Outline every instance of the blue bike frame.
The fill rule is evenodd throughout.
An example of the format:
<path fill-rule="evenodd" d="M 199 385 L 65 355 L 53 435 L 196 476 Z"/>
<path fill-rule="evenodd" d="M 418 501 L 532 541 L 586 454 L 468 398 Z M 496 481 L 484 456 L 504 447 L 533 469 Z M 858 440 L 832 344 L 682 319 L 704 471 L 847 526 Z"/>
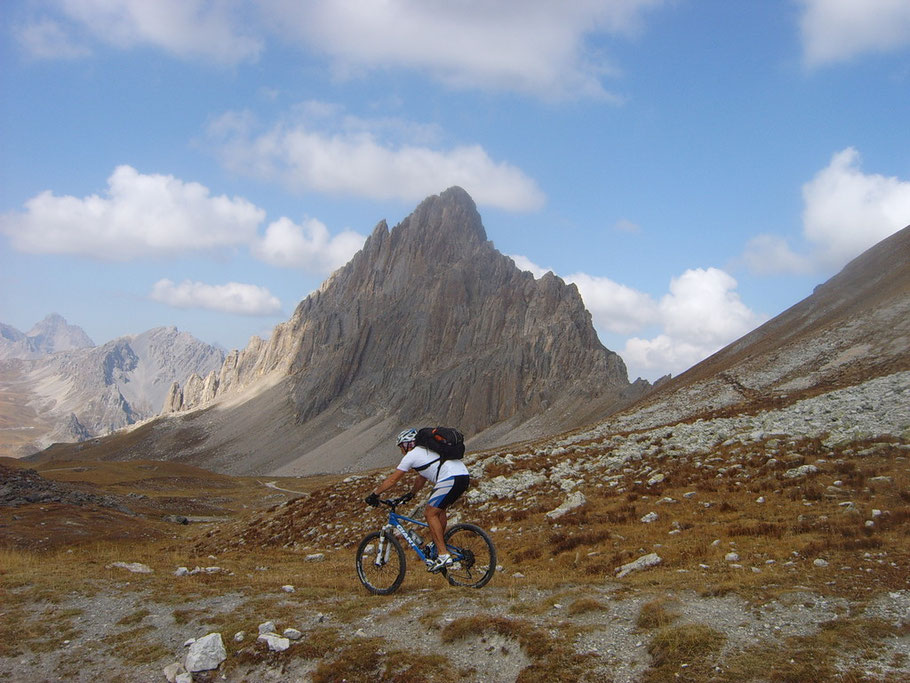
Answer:
<path fill-rule="evenodd" d="M 422 548 L 413 542 L 408 531 L 402 522 L 407 522 L 425 528 L 430 528 L 427 523 L 397 513 L 394 509 L 390 509 L 388 521 L 382 530 L 387 532 L 396 531 L 418 555 L 425 563 L 428 559 Z M 381 547 L 378 557 L 383 557 L 382 548 Z"/>

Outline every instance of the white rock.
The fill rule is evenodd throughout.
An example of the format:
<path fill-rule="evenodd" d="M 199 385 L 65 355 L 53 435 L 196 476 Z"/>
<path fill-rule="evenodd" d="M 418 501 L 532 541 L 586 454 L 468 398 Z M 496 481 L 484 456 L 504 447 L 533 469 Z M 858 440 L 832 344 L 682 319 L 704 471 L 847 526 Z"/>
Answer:
<path fill-rule="evenodd" d="M 176 683 L 178 674 L 187 673 L 182 663 L 178 662 L 174 662 L 164 668 L 163 672 L 168 683 Z"/>
<path fill-rule="evenodd" d="M 761 496 L 755 500 L 756 503 L 761 504 L 765 503 L 766 501 L 766 499 L 762 496 Z"/>
<path fill-rule="evenodd" d="M 657 553 L 652 553 L 643 556 L 632 562 L 626 564 L 616 569 L 617 578 L 622 578 L 632 572 L 655 566 L 661 563 L 662 560 Z"/>
<path fill-rule="evenodd" d="M 133 563 L 115 562 L 106 566 L 109 568 L 122 568 L 134 573 L 148 574 L 153 573 L 152 569 L 146 565 L 138 562 Z"/>
<path fill-rule="evenodd" d="M 653 486 L 657 484 L 662 483 L 666 478 L 665 474 L 660 473 L 656 473 L 650 478 L 649 478 L 647 482 L 648 486 Z"/>
<path fill-rule="evenodd" d="M 820 558 L 818 558 L 813 561 L 813 565 L 817 567 L 823 568 L 828 566 L 829 563 L 825 560 Z"/>
<path fill-rule="evenodd" d="M 193 683 L 193 679 L 191 674 L 184 672 L 185 673 L 178 674 L 175 680 L 175 683 Z"/>
<path fill-rule="evenodd" d="M 282 585 L 281 590 L 287 593 L 291 593 L 295 592 L 295 587 L 292 585 Z"/>
<path fill-rule="evenodd" d="M 546 514 L 547 518 L 552 519 L 557 519 L 574 510 L 586 504 L 586 499 L 582 492 L 577 490 L 568 495 L 565 501 L 557 508 L 551 511 Z"/>
<path fill-rule="evenodd" d="M 288 628 L 284 630 L 282 635 L 290 640 L 297 640 L 301 639 L 303 635 L 302 632 L 297 629 L 292 628 Z"/>
<path fill-rule="evenodd" d="M 245 638 L 245 632 L 243 631 L 239 631 L 233 635 L 233 640 L 238 643 L 242 642 Z"/>
<path fill-rule="evenodd" d="M 737 562 L 741 559 L 737 552 L 730 552 L 725 555 L 725 561 L 730 562 Z"/>
<path fill-rule="evenodd" d="M 186 567 L 178 567 L 174 574 L 176 575 L 174 576 L 180 577 L 185 576 L 189 574 L 189 569 Z"/>
<path fill-rule="evenodd" d="M 652 511 L 647 514 L 639 520 L 643 523 L 653 523 L 659 519 L 658 513 Z"/>
<path fill-rule="evenodd" d="M 276 633 L 276 627 L 273 621 L 262 622 L 258 627 L 258 631 L 259 635 L 271 633 Z"/>
<path fill-rule="evenodd" d="M 190 673 L 217 669 L 227 657 L 226 651 L 220 633 L 211 633 L 199 639 L 191 645 L 186 658 L 186 668 Z"/>
<path fill-rule="evenodd" d="M 276 652 L 281 652 L 287 650 L 290 646 L 290 640 L 286 638 L 273 633 L 267 633 L 258 636 L 258 641 L 267 643 L 269 650 Z"/>
<path fill-rule="evenodd" d="M 308 562 L 320 562 L 325 560 L 325 555 L 322 553 L 314 553 L 307 555 L 304 559 Z"/>
<path fill-rule="evenodd" d="M 810 465 L 803 465 L 799 467 L 791 469 L 784 473 L 784 478 L 789 478 L 789 479 L 805 477 L 818 472 L 818 468 L 814 465 L 808 464 Z"/>

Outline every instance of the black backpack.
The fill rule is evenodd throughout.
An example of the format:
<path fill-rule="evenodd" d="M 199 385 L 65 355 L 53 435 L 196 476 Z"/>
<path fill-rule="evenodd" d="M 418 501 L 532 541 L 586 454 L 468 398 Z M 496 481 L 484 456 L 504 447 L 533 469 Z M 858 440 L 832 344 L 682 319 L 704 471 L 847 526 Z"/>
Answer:
<path fill-rule="evenodd" d="M 443 463 L 447 460 L 459 460 L 463 458 L 465 452 L 464 437 L 460 431 L 454 428 L 439 426 L 435 427 L 425 427 L 418 430 L 415 439 L 416 445 L 425 447 L 439 455 L 437 474 Z"/>

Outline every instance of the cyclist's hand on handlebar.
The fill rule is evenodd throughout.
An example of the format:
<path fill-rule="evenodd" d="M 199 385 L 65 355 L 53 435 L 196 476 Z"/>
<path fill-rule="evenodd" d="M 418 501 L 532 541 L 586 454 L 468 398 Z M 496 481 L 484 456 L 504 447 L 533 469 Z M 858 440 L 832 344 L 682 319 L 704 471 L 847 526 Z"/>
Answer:
<path fill-rule="evenodd" d="M 414 493 L 412 492 L 408 492 L 408 493 L 402 496 L 399 500 L 400 503 L 404 503 L 409 501 L 413 499 L 414 497 Z"/>
<path fill-rule="evenodd" d="M 375 507 L 379 505 L 379 499 L 378 495 L 373 491 L 370 495 L 365 498 L 365 502 L 369 505 Z"/>

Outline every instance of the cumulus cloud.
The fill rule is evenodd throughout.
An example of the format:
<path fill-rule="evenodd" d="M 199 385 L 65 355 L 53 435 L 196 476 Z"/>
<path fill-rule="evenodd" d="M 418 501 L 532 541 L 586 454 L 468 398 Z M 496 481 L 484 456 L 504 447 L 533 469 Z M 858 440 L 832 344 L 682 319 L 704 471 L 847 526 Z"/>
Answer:
<path fill-rule="evenodd" d="M 592 276 L 584 273 L 576 273 L 566 277 L 566 281 L 575 284 L 595 322 L 599 328 L 620 334 L 630 334 L 657 322 L 659 318 L 659 309 L 651 296 L 605 277 Z"/>
<path fill-rule="evenodd" d="M 651 339 L 633 337 L 627 340 L 622 356 L 630 369 L 639 370 L 643 376 L 653 376 L 654 371 L 680 373 L 753 329 L 765 320 L 745 306 L 736 292 L 737 281 L 719 268 L 689 269 L 680 276 L 671 280 L 669 291 L 659 302 L 657 316 L 663 331 Z"/>
<path fill-rule="evenodd" d="M 668 373 L 679 374 L 753 329 L 766 319 L 746 307 L 736 291 L 737 281 L 725 271 L 715 268 L 688 270 L 670 281 L 669 291 L 657 301 L 650 295 L 606 278 L 582 273 L 576 273 L 563 278 L 577 287 L 598 331 L 627 338 L 621 354 L 632 379 L 638 376 L 653 380 Z M 540 277 L 547 271 L 524 256 L 510 256 L 518 267 Z M 652 330 L 658 332 L 652 336 L 641 336 Z"/>
<path fill-rule="evenodd" d="M 33 55 L 41 57 L 75 56 L 50 52 L 45 38 L 51 35 L 69 45 L 83 35 L 91 36 L 95 40 L 122 49 L 149 45 L 182 57 L 199 57 L 224 64 L 232 64 L 257 58 L 263 47 L 263 41 L 249 32 L 249 17 L 242 15 L 239 2 L 210 2 L 206 0 L 56 0 L 48 4 L 46 10 L 54 12 L 54 18 L 42 17 L 20 29 L 20 40 Z M 78 47 L 82 53 L 88 50 L 84 47 Z"/>
<path fill-rule="evenodd" d="M 336 76 L 348 77 L 391 68 L 419 71 L 451 87 L 505 90 L 547 99 L 590 97 L 618 101 L 622 99 L 604 89 L 603 78 L 619 72 L 602 50 L 603 37 L 631 37 L 641 31 L 646 14 L 668 0 L 585 0 L 555 4 L 548 0 L 517 0 L 450 2 L 443 0 L 343 0 L 263 0 L 254 4 L 232 0 L 51 0 L 40 7 L 44 14 L 21 33 L 32 31 L 32 39 L 22 43 L 49 57 L 47 41 L 36 42 L 35 29 L 52 20 L 66 42 L 82 38 L 124 49 L 149 45 L 183 58 L 199 57 L 226 64 L 255 60 L 273 37 L 325 56 Z"/>
<path fill-rule="evenodd" d="M 418 69 L 453 87 L 487 88 L 523 92 L 547 98 L 580 97 L 611 97 L 602 86 L 602 78 L 617 71 L 601 53 L 591 47 L 590 38 L 599 35 L 630 35 L 640 30 L 646 11 L 662 4 L 664 0 L 589 0 L 555 5 L 548 0 L 506 0 L 492 3 L 475 0 L 453 3 L 442 0 L 393 0 L 388 2 L 316 0 L 301 3 L 290 0 L 268 0 L 265 12 L 274 27 L 293 40 L 302 41 L 331 58 L 337 74 L 392 67 Z"/>
<path fill-rule="evenodd" d="M 297 111 L 305 120 L 277 124 L 262 132 L 256 132 L 255 124 L 247 114 L 231 112 L 214 121 L 209 130 L 209 137 L 225 165 L 233 171 L 278 181 L 298 191 L 314 191 L 384 200 L 392 199 L 417 201 L 455 185 L 465 188 L 479 204 L 517 211 L 533 210 L 541 207 L 545 198 L 536 183 L 519 169 L 505 162 L 494 161 L 480 145 L 462 145 L 444 149 L 423 145 L 396 142 L 389 132 L 390 120 L 378 120 L 372 130 L 369 121 L 359 118 L 355 127 L 335 111 L 336 120 L 326 123 L 331 108 L 321 109 L 322 118 L 317 122 L 312 121 L 313 102 L 308 108 Z"/>
<path fill-rule="evenodd" d="M 751 240 L 746 249 L 743 260 L 756 273 L 830 271 L 839 268 L 878 242 L 910 224 L 910 181 L 862 172 L 859 152 L 853 148 L 847 148 L 833 155 L 830 163 L 803 186 L 803 236 L 808 246 L 807 254 L 796 253 L 784 238 L 772 235 L 761 235 Z"/>
<path fill-rule="evenodd" d="M 805 62 L 811 67 L 846 61 L 865 52 L 884 52 L 899 49 L 910 45 L 910 4 L 904 0 L 801 0 L 803 11 L 800 23 Z"/>
<path fill-rule="evenodd" d="M 187 309 L 201 309 L 227 313 L 253 316 L 274 314 L 281 311 L 281 301 L 271 294 L 268 289 L 255 285 L 232 282 L 222 285 L 212 285 L 186 280 L 178 284 L 168 279 L 163 279 L 155 283 L 148 297 L 152 300 L 173 307 Z"/>
<path fill-rule="evenodd" d="M 265 212 L 244 199 L 212 196 L 207 188 L 195 182 L 184 182 L 170 175 L 142 174 L 132 167 L 124 165 L 116 168 L 109 178 L 106 196 L 93 195 L 83 198 L 56 195 L 47 190 L 26 201 L 24 212 L 0 216 L 0 229 L 18 250 L 31 253 L 75 254 L 107 260 L 127 260 L 150 256 L 162 256 L 248 244 L 255 238 L 258 225 L 264 220 Z"/>
<path fill-rule="evenodd" d="M 299 225 L 286 218 L 282 218 L 268 225 L 264 236 L 253 245 L 253 254 L 259 259 L 269 264 L 284 267 L 299 267 L 311 272 L 328 274 L 346 263 L 362 246 L 366 237 L 350 230 L 331 236 L 326 226 L 316 219 L 310 219 Z"/>

